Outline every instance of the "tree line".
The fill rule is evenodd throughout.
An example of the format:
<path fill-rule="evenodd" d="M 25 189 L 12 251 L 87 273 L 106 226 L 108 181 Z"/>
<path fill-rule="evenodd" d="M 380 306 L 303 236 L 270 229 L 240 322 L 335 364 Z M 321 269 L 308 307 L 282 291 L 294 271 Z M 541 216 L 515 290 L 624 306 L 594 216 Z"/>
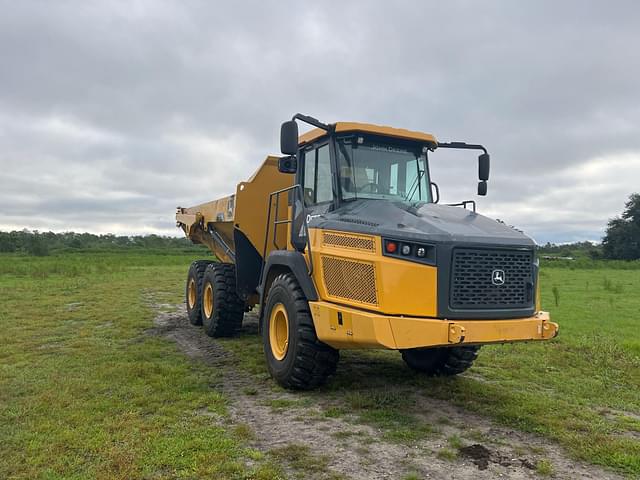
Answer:
<path fill-rule="evenodd" d="M 6 232 L 0 231 L 0 252 L 7 253 L 22 253 L 38 256 L 46 256 L 53 252 L 137 249 L 145 250 L 156 249 L 186 250 L 203 248 L 190 242 L 187 238 L 152 235 L 121 236 L 112 234 L 103 234 L 99 235 L 88 233 L 65 232 L 61 233 L 32 231 L 26 230 Z"/>
<path fill-rule="evenodd" d="M 175 249 L 179 250 L 202 249 L 202 246 L 194 245 L 186 238 L 154 235 L 119 236 L 112 234 L 100 234 L 67 232 L 61 233 L 32 231 L 24 229 L 20 231 L 0 232 L 0 253 L 15 252 L 39 256 L 44 256 L 54 252 L 93 250 L 152 249 Z M 609 220 L 606 232 L 601 245 L 595 245 L 590 242 L 581 242 L 565 245 L 557 245 L 548 243 L 540 248 L 541 253 L 563 256 L 576 256 L 622 260 L 640 260 L 640 194 L 634 193 L 629 197 L 621 216 Z"/>

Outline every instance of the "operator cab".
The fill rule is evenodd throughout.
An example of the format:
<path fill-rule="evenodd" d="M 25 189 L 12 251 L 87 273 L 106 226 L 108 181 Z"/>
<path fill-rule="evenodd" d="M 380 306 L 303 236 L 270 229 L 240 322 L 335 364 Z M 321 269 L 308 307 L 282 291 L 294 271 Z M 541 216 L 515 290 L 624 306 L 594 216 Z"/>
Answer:
<path fill-rule="evenodd" d="M 325 124 L 312 117 L 296 114 L 291 121 L 283 123 L 281 131 L 281 151 L 288 156 L 280 158 L 279 169 L 282 173 L 295 173 L 299 203 L 293 202 L 293 232 L 302 232 L 302 222 L 312 216 L 334 211 L 346 204 L 360 200 L 377 200 L 400 203 L 414 207 L 427 203 L 439 203 L 439 190 L 437 185 L 431 181 L 429 169 L 429 155 L 438 148 L 478 149 L 484 151 L 479 157 L 479 174 L 478 195 L 485 195 L 489 173 L 489 156 L 483 146 L 459 142 L 449 143 L 438 142 L 434 136 L 430 134 L 389 127 L 349 122 L 339 122 L 331 125 Z M 300 120 L 317 127 L 299 137 L 296 120 Z M 302 239 L 297 239 L 293 233 L 293 243 L 302 247 Z M 475 202 L 468 201 L 458 205 L 472 204 L 475 211 Z"/>

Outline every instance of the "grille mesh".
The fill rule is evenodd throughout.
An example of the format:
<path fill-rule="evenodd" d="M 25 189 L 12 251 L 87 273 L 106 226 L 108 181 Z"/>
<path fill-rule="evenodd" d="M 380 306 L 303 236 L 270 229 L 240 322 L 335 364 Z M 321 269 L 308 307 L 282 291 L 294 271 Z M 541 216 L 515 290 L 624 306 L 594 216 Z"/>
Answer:
<path fill-rule="evenodd" d="M 532 306 L 533 298 L 533 253 L 528 251 L 489 250 L 475 249 L 455 249 L 453 255 L 450 304 L 452 308 L 466 309 L 523 308 Z M 492 278 L 494 270 L 502 270 L 504 274 L 504 285 L 493 285 Z"/>
<path fill-rule="evenodd" d="M 323 232 L 323 243 L 326 245 L 347 248 L 364 251 L 375 252 L 375 244 L 373 238 L 365 236 L 361 236 L 347 235 L 329 232 Z"/>
<path fill-rule="evenodd" d="M 352 261 L 330 256 L 322 256 L 322 266 L 325 285 L 328 295 L 370 305 L 378 305 L 375 278 L 375 270 L 373 264 L 365 262 L 360 262 Z"/>

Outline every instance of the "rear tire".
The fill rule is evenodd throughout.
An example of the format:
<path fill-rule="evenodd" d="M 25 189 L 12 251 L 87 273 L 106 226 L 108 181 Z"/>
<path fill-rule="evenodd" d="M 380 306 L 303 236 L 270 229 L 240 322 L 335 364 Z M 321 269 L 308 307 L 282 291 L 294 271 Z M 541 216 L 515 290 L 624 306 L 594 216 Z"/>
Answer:
<path fill-rule="evenodd" d="M 451 376 L 459 374 L 470 368 L 477 357 L 481 346 L 462 346 L 458 347 L 445 347 L 422 349 L 411 349 L 402 351 L 402 358 L 409 367 L 415 370 L 431 376 Z"/>
<path fill-rule="evenodd" d="M 335 373 L 339 357 L 338 351 L 318 340 L 306 297 L 295 277 L 290 273 L 284 273 L 275 278 L 269 290 L 264 312 L 262 329 L 263 343 L 268 369 L 273 378 L 282 386 L 289 389 L 313 389 L 325 383 L 329 376 Z"/>
<path fill-rule="evenodd" d="M 236 288 L 235 265 L 223 263 L 213 263 L 207 266 L 203 276 L 201 310 L 203 329 L 210 337 L 226 337 L 234 335 L 241 328 L 245 307 L 245 303 L 237 296 Z"/>
<path fill-rule="evenodd" d="M 207 260 L 197 260 L 192 263 L 189 269 L 186 283 L 185 294 L 186 308 L 189 321 L 192 325 L 202 325 L 201 307 L 202 293 L 202 285 L 204 273 L 208 265 L 214 262 Z"/>

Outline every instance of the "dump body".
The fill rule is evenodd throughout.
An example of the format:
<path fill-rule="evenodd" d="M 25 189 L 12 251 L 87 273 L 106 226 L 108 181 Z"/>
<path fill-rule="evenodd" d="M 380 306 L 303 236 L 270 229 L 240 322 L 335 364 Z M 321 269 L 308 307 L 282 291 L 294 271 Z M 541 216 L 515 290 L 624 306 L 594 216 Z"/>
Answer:
<path fill-rule="evenodd" d="M 268 220 L 271 193 L 291 186 L 294 179 L 291 175 L 280 173 L 278 169 L 278 157 L 268 156 L 260 167 L 248 180 L 237 185 L 235 194 L 188 208 L 179 207 L 176 216 L 177 224 L 192 242 L 207 245 L 221 262 L 236 264 L 239 292 L 243 298 L 256 300 L 255 295 L 264 258 L 274 249 L 287 247 L 287 228 L 274 228 L 273 222 Z M 280 219 L 286 218 L 288 214 L 286 195 L 279 197 L 278 208 Z M 276 206 L 272 201 L 272 221 Z M 275 242 L 269 241 L 265 243 L 265 239 L 272 239 L 275 231 Z"/>

